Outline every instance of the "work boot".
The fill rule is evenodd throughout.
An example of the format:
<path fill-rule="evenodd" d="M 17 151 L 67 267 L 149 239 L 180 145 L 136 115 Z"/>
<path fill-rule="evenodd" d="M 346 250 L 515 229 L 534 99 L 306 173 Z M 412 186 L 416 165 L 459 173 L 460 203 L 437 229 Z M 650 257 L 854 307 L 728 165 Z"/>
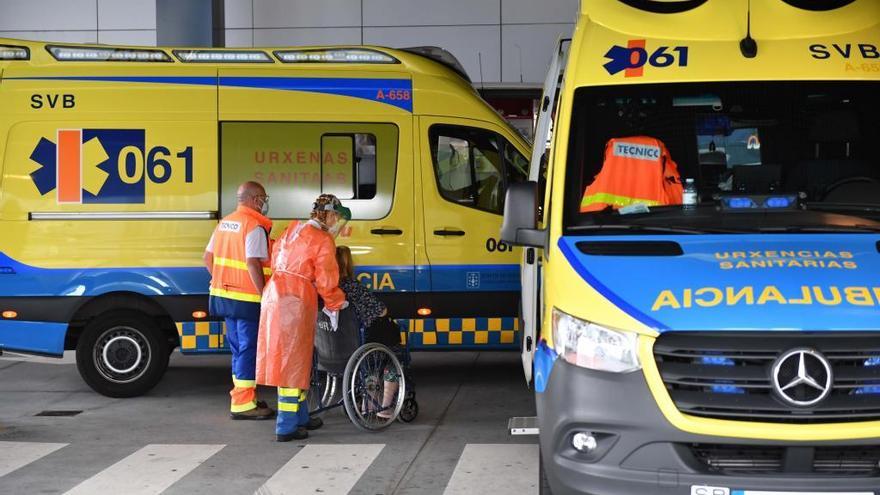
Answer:
<path fill-rule="evenodd" d="M 265 406 L 265 402 L 262 407 L 258 406 L 254 408 L 242 412 L 234 413 L 229 413 L 232 420 L 264 420 L 273 419 L 275 416 L 275 411 L 272 409 Z"/>
<path fill-rule="evenodd" d="M 288 442 L 292 440 L 300 440 L 307 439 L 309 435 L 305 427 L 299 427 L 291 433 L 285 434 L 276 434 L 276 442 Z"/>
<path fill-rule="evenodd" d="M 393 406 L 399 387 L 398 382 L 393 382 L 385 381 L 384 383 L 382 407 L 381 411 L 377 413 L 377 416 L 384 419 L 388 419 L 392 417 L 393 413 Z"/>
<path fill-rule="evenodd" d="M 322 427 L 324 423 L 321 418 L 315 416 L 311 416 L 308 421 L 304 426 L 308 431 L 316 430 Z"/>

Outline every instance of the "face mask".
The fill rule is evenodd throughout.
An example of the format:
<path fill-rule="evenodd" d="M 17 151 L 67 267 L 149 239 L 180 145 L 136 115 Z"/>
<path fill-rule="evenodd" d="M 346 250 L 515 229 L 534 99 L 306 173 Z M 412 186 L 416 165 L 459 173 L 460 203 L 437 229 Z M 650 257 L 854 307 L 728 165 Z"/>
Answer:
<path fill-rule="evenodd" d="M 269 211 L 269 198 L 267 197 L 262 200 L 262 205 L 260 211 L 260 212 L 263 216 L 267 216 L 267 215 Z"/>

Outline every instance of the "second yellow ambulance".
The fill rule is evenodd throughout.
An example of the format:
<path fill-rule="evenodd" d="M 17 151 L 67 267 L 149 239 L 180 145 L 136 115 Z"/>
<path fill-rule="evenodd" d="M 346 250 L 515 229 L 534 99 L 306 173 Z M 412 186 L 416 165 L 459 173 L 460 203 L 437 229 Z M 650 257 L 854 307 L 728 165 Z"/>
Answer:
<path fill-rule="evenodd" d="M 199 260 L 218 218 L 234 210 L 236 186 L 253 179 L 267 186 L 276 236 L 289 220 L 306 217 L 319 192 L 336 193 L 353 212 L 352 229 L 336 241 L 352 247 L 360 280 L 381 294 L 406 331 L 412 349 L 513 348 L 517 347 L 518 254 L 498 238 L 505 187 L 526 177 L 528 144 L 479 97 L 458 63 L 441 49 L 394 50 L 375 47 L 276 48 L 243 50 L 139 48 L 0 41 L 0 349 L 57 355 L 76 348 L 80 373 L 95 390 L 113 396 L 137 395 L 151 388 L 164 373 L 170 350 L 179 345 L 183 353 L 224 352 L 223 327 L 207 315 L 208 274 Z"/>

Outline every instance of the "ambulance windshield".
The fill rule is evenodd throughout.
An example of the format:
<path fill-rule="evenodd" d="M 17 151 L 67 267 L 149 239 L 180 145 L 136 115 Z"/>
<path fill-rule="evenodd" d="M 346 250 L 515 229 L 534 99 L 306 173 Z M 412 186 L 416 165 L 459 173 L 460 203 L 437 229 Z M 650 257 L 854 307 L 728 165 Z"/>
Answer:
<path fill-rule="evenodd" d="M 661 221 L 706 229 L 736 232 L 785 227 L 880 227 L 880 155 L 876 151 L 880 138 L 880 93 L 875 82 L 740 82 L 734 83 L 666 84 L 579 88 L 575 93 L 568 154 L 565 224 L 571 228 L 611 225 L 654 224 Z M 691 206 L 695 189 L 697 202 Z"/>

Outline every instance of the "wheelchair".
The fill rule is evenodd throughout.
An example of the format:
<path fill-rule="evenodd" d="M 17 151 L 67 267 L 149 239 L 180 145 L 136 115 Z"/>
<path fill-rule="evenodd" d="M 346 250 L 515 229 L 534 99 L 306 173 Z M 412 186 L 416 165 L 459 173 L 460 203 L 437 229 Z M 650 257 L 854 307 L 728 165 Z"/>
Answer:
<path fill-rule="evenodd" d="M 418 404 L 415 397 L 415 386 L 409 371 L 410 356 L 406 345 L 389 347 L 381 343 L 367 341 L 366 330 L 360 323 L 353 308 L 347 308 L 339 312 L 337 330 L 333 330 L 328 316 L 320 311 L 316 328 L 314 362 L 308 399 L 310 414 L 319 414 L 342 406 L 350 421 L 360 430 L 371 432 L 383 430 L 392 424 L 395 420 L 406 423 L 414 421 L 418 414 Z"/>

